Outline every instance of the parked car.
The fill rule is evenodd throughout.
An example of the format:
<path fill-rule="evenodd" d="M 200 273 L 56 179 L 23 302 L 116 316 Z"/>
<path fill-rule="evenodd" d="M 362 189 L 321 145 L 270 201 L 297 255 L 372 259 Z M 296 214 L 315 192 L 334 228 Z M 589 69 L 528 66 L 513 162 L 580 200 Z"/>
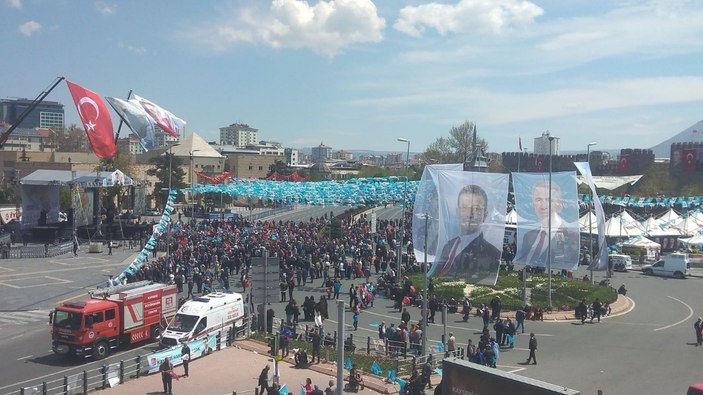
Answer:
<path fill-rule="evenodd" d="M 146 209 L 144 213 L 145 216 L 160 216 L 162 215 L 161 211 L 154 209 Z"/>
<path fill-rule="evenodd" d="M 609 258 L 609 264 L 613 266 L 613 270 L 621 272 L 626 272 L 632 269 L 632 261 L 631 257 L 627 255 L 615 254 L 610 254 L 608 260 Z"/>
<path fill-rule="evenodd" d="M 663 257 L 660 261 L 659 261 L 651 265 L 643 265 L 642 270 L 643 274 L 652 275 L 667 276 L 682 279 L 690 274 L 690 263 L 688 254 L 682 253 L 674 253 Z"/>

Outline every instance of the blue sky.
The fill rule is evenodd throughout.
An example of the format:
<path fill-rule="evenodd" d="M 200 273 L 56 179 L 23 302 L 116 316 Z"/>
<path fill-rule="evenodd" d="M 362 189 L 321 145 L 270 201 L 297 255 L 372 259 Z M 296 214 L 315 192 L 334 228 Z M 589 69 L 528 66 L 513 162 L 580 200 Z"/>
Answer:
<path fill-rule="evenodd" d="M 532 151 L 532 139 L 547 130 L 561 139 L 561 150 L 584 150 L 589 141 L 599 142 L 597 148 L 649 148 L 703 119 L 703 8 L 700 1 L 486 0 L 448 0 L 440 2 L 405 0 L 327 0 L 175 1 L 0 0 L 0 45 L 2 49 L 0 97 L 35 97 L 59 75 L 105 96 L 126 97 L 129 90 L 164 107 L 187 122 L 186 130 L 216 141 L 220 127 L 239 122 L 260 129 L 260 138 L 299 148 L 324 143 L 336 149 L 368 149 L 404 152 L 406 144 L 395 141 L 399 136 L 410 139 L 412 152 L 421 152 L 438 137 L 467 120 L 474 121 L 493 152 L 516 151 L 520 135 L 525 148 Z M 65 104 L 67 123 L 80 123 L 64 83 L 47 98 Z"/>

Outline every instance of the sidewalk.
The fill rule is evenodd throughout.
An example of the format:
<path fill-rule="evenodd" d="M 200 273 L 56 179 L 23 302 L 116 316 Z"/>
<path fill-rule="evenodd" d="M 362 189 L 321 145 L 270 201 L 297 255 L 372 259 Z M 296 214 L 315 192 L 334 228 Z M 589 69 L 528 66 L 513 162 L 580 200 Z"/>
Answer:
<path fill-rule="evenodd" d="M 173 394 L 223 395 L 232 394 L 254 393 L 260 372 L 269 363 L 273 371 L 274 364 L 272 358 L 265 353 L 268 349 L 265 345 L 246 340 L 237 343 L 235 347 L 231 347 L 192 361 L 189 367 L 189 377 L 173 381 Z M 307 369 L 296 369 L 292 363 L 292 359 L 288 358 L 284 361 L 279 363 L 281 384 L 286 384 L 289 392 L 298 395 L 300 391 L 300 386 L 308 378 L 324 392 L 329 380 L 336 380 L 336 365 L 329 363 L 314 365 Z M 113 395 L 122 394 L 128 395 L 137 394 L 161 394 L 163 387 L 160 374 L 156 373 L 136 379 L 132 379 L 114 388 L 97 391 L 97 393 Z M 367 387 L 358 394 L 377 394 L 372 388 L 377 388 L 374 381 L 382 381 L 364 376 Z M 397 393 L 400 387 L 385 384 L 383 393 Z M 176 373 L 183 374 L 183 367 L 179 365 L 174 368 Z M 273 380 L 269 376 L 269 384 Z M 349 373 L 345 371 L 345 377 Z"/>

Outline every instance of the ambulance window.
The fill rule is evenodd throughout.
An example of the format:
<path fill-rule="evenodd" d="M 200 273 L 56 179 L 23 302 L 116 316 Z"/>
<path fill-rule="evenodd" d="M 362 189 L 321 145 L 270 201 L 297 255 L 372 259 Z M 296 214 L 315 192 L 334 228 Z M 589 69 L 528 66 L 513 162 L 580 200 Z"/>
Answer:
<path fill-rule="evenodd" d="M 198 323 L 194 332 L 196 334 L 204 330 L 207 326 L 207 318 L 205 317 L 203 317 L 199 323 Z"/>
<path fill-rule="evenodd" d="M 114 309 L 110 309 L 105 312 L 105 319 L 107 320 L 111 320 L 115 318 L 115 311 Z"/>

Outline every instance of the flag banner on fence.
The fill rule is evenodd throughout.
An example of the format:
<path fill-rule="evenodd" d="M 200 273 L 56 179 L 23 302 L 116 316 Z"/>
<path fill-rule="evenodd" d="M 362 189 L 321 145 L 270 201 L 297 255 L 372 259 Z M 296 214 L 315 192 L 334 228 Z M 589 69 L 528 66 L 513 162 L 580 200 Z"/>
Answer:
<path fill-rule="evenodd" d="M 116 147 L 114 139 L 114 132 L 112 122 L 109 111 L 100 96 L 96 93 L 71 82 L 66 79 L 66 82 L 77 109 L 80 118 L 95 155 L 100 158 L 113 158 L 116 154 Z"/>
<path fill-rule="evenodd" d="M 499 271 L 505 228 L 505 214 L 509 174 L 503 174 L 442 170 L 437 172 L 436 184 L 439 213 L 437 244 L 439 253 L 435 258 L 429 274 L 440 277 L 461 279 L 469 283 L 486 284 L 494 285 Z"/>
<path fill-rule="evenodd" d="M 178 137 L 183 130 L 186 123 L 185 121 L 175 116 L 175 115 L 150 101 L 137 95 L 134 95 L 134 100 L 138 102 L 142 107 L 152 118 L 157 125 L 163 130 L 174 137 Z"/>
<path fill-rule="evenodd" d="M 153 149 L 155 145 L 155 122 L 143 108 L 139 102 L 135 99 L 129 100 L 124 100 L 112 97 L 105 98 L 134 134 L 140 139 L 140 143 L 146 152 Z"/>
<path fill-rule="evenodd" d="M 436 181 L 438 172 L 446 170 L 455 171 L 463 171 L 463 164 L 446 164 L 426 165 L 423 172 L 420 183 L 417 190 L 414 202 L 412 225 L 412 238 L 415 256 L 418 262 L 424 262 L 425 252 L 427 253 L 427 262 L 433 262 L 435 258 L 437 246 L 439 213 L 439 203 L 437 197 L 437 190 Z M 426 227 L 428 237 L 426 252 L 425 249 L 425 231 Z M 427 215 L 427 221 L 425 221 L 425 215 Z"/>
<path fill-rule="evenodd" d="M 602 270 L 607 270 L 608 264 L 608 248 L 605 233 L 605 216 L 603 207 L 596 190 L 596 186 L 591 171 L 589 162 L 575 162 L 574 164 L 579 172 L 581 173 L 590 189 L 592 194 L 592 200 L 594 204 L 595 213 L 598 232 L 598 250 L 594 258 L 589 265 L 589 269 L 601 271 Z"/>
<path fill-rule="evenodd" d="M 563 269 L 572 270 L 577 267 L 580 256 L 580 229 L 578 221 L 578 211 L 577 186 L 575 172 L 551 173 L 513 173 L 513 187 L 515 195 L 515 204 L 518 215 L 517 225 L 517 249 L 514 262 L 537 267 L 550 267 L 554 269 Z"/>

